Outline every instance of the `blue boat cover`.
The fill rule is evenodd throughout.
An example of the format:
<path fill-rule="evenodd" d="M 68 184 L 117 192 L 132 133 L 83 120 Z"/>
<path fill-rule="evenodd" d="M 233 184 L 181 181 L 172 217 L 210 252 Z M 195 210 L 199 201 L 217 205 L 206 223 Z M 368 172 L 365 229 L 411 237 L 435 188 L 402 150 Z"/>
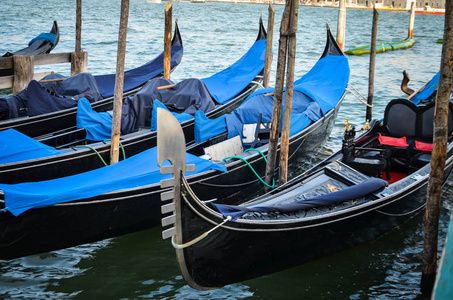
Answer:
<path fill-rule="evenodd" d="M 35 208 L 44 207 L 59 203 L 63 203 L 75 200 L 86 199 L 110 192 L 133 188 L 157 183 L 164 179 L 170 178 L 172 174 L 160 174 L 160 169 L 157 163 L 157 146 L 141 153 L 119 162 L 115 164 L 91 171 L 71 176 L 46 181 L 14 184 L 0 184 L 0 189 L 5 193 L 5 205 L 6 209 L 16 216 L 31 208 Z M 188 176 L 213 169 L 226 172 L 226 168 L 222 165 L 217 164 L 197 157 L 186 153 L 186 164 L 196 164 L 196 172 L 188 172 L 184 175 Z M 167 160 L 163 165 L 168 165 L 170 164 Z"/>
<path fill-rule="evenodd" d="M 57 35 L 52 33 L 41 33 L 36 37 L 31 40 L 28 45 L 30 46 L 32 44 L 37 41 L 46 41 L 53 45 L 55 45 L 55 40 L 56 42 Z"/>
<path fill-rule="evenodd" d="M 124 72 L 124 82 L 123 91 L 129 91 L 138 87 L 146 83 L 147 81 L 163 72 L 164 70 L 163 66 L 164 54 L 162 53 L 153 60 L 137 68 Z M 101 94 L 104 98 L 113 96 L 116 78 L 116 74 L 108 74 L 104 75 L 100 75 L 94 76 Z M 183 53 L 183 49 L 182 45 L 172 45 L 171 54 L 171 69 L 175 68 L 181 61 Z"/>
<path fill-rule="evenodd" d="M 192 115 L 199 111 L 207 113 L 215 108 L 214 98 L 217 103 L 226 103 L 236 96 L 263 70 L 264 66 L 265 40 L 257 40 L 243 57 L 226 69 L 210 77 L 201 80 L 192 78 L 181 81 L 172 88 L 160 90 L 156 90 L 157 87 L 174 84 L 169 80 L 160 78 L 151 80 L 133 97 L 128 97 L 124 103 L 122 109 L 121 134 L 126 134 L 137 131 L 141 127 L 145 126 L 149 121 L 147 111 L 153 111 L 153 104 L 155 99 L 166 105 L 174 114 L 180 122 L 192 118 L 186 114 Z M 109 113 L 97 113 L 89 109 L 82 101 L 79 105 L 84 107 L 78 110 L 77 127 L 86 129 L 90 140 L 97 141 L 106 139 L 106 136 L 111 135 L 111 120 L 108 120 Z M 151 124 L 151 131 L 157 128 Z M 103 120 L 107 123 L 102 124 Z"/>
<path fill-rule="evenodd" d="M 229 205 L 216 204 L 212 202 L 205 203 L 211 208 L 221 213 L 225 217 L 232 216 L 232 222 L 240 218 L 245 214 L 250 212 L 257 213 L 292 213 L 317 207 L 333 205 L 363 197 L 380 190 L 388 185 L 387 181 L 377 178 L 371 178 L 357 185 L 353 185 L 344 189 L 327 194 L 291 203 L 269 206 L 246 207 Z"/>
<path fill-rule="evenodd" d="M 151 126 L 150 131 L 156 131 L 157 129 L 157 109 L 155 108 L 161 108 L 166 110 L 169 111 L 167 107 L 161 102 L 159 100 L 155 100 L 153 106 L 153 108 L 151 120 Z M 180 123 L 190 120 L 195 118 L 191 114 L 185 113 L 179 113 L 171 112 L 175 117 L 178 121 Z"/>
<path fill-rule="evenodd" d="M 327 112 L 335 107 L 341 99 L 347 86 L 350 71 L 347 58 L 343 56 L 329 55 L 318 61 L 312 69 L 305 75 L 294 83 L 292 114 L 290 128 L 290 135 L 294 135 L 304 129 L 310 124 L 318 120 Z M 200 143 L 212 137 L 228 131 L 229 138 L 242 134 L 242 129 L 244 124 L 252 124 L 256 123 L 260 114 L 262 114 L 262 122 L 266 123 L 271 122 L 273 106 L 273 96 L 264 97 L 267 93 L 274 92 L 274 88 L 257 90 L 251 95 L 234 111 L 226 115 L 216 119 L 209 119 L 201 112 L 195 113 L 195 142 Z M 284 106 L 285 95 L 283 95 L 283 104 Z"/>
<path fill-rule="evenodd" d="M 262 39 L 255 42 L 246 54 L 245 54 L 231 66 L 224 70 L 207 78 L 202 79 L 214 99 L 219 103 L 223 104 L 230 101 L 249 85 L 252 80 L 264 69 L 264 61 L 266 44 L 266 40 Z"/>
<path fill-rule="evenodd" d="M 440 72 L 440 70 L 427 84 L 423 89 L 412 98 L 412 102 L 417 105 L 421 102 L 428 99 L 429 98 L 435 93 L 438 87 Z"/>
<path fill-rule="evenodd" d="M 193 114 L 197 111 L 209 112 L 215 108 L 215 104 L 204 84 L 200 79 L 188 79 L 176 84 L 173 88 L 160 90 L 155 89 L 158 87 L 173 84 L 170 80 L 159 78 L 149 81 L 136 95 L 126 98 L 122 105 L 121 124 L 121 134 L 124 135 L 134 132 L 146 126 L 150 127 L 151 117 L 151 113 L 154 112 L 153 105 L 155 103 L 163 104 L 172 111 L 181 112 L 181 114 L 175 114 L 178 120 L 186 120 L 192 118 L 191 114 Z M 102 112 L 100 113 L 93 111 L 87 101 L 80 101 L 78 106 L 77 123 L 77 128 L 84 128 L 87 132 L 87 138 L 94 141 L 104 140 L 107 136 L 111 135 L 111 129 L 112 121 L 110 112 Z M 153 131 L 156 127 L 151 126 Z"/>
<path fill-rule="evenodd" d="M 76 120 L 77 124 L 77 128 L 84 128 L 86 131 L 86 139 L 94 141 L 101 141 L 107 139 L 111 139 L 112 117 L 109 112 L 103 112 L 99 113 L 93 110 L 91 104 L 85 97 L 79 100 L 77 108 L 77 115 Z"/>
<path fill-rule="evenodd" d="M 64 153 L 64 151 L 54 149 L 54 148 L 43 144 L 13 129 L 8 129 L 0 132 L 0 164 L 4 164 L 32 159 L 56 155 Z"/>

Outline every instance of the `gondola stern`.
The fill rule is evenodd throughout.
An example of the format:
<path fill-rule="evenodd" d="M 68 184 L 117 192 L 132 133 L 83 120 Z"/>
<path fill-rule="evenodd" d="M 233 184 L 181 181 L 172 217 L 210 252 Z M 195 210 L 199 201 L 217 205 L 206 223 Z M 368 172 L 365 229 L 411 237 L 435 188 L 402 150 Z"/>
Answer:
<path fill-rule="evenodd" d="M 59 27 L 57 22 L 58 21 L 54 20 L 52 28 L 50 32 L 51 33 L 56 35 L 55 41 L 51 48 L 50 48 L 48 52 L 51 52 L 57 45 L 59 43 L 60 37 Z"/>
<path fill-rule="evenodd" d="M 333 36 L 331 32 L 330 27 L 328 23 L 326 23 L 327 39 L 324 51 L 322 55 L 321 54 L 321 58 L 331 55 L 344 56 L 344 54 L 340 47 Z"/>
<path fill-rule="evenodd" d="M 178 20 L 175 20 L 175 26 L 174 35 L 172 41 L 172 46 L 176 46 L 183 47 L 183 44 L 181 35 L 178 23 Z"/>
<path fill-rule="evenodd" d="M 256 41 L 262 40 L 266 40 L 267 38 L 267 33 L 265 28 L 263 24 L 262 16 L 260 14 L 259 23 L 259 30 L 258 35 Z"/>

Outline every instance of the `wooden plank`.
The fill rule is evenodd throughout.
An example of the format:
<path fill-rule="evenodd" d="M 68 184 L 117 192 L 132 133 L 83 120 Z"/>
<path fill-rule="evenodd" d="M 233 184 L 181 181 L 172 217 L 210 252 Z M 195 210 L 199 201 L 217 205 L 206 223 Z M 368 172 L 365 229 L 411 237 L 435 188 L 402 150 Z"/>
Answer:
<path fill-rule="evenodd" d="M 11 57 L 0 57 L 0 69 L 12 69 L 14 66 L 13 59 L 12 55 Z"/>
<path fill-rule="evenodd" d="M 69 52 L 67 53 L 56 53 L 41 55 L 36 55 L 34 56 L 35 60 L 34 64 L 36 65 L 34 66 L 41 65 L 56 64 L 63 63 L 67 63 L 71 62 L 71 53 Z"/>
<path fill-rule="evenodd" d="M 12 88 L 13 86 L 14 76 L 2 76 L 4 77 L 0 77 L 0 89 Z"/>

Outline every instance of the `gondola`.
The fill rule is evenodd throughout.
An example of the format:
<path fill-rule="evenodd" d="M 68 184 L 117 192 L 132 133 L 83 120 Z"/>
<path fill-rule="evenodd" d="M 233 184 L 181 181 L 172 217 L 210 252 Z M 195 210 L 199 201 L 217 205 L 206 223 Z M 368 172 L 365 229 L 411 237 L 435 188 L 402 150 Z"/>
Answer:
<path fill-rule="evenodd" d="M 396 99 L 389 102 L 385 110 L 383 121 L 375 120 L 371 122 L 370 128 L 355 138 L 356 132 L 354 127 L 346 129 L 342 145 L 342 149 L 306 172 L 269 193 L 235 206 L 220 204 L 210 201 L 218 195 L 214 192 L 201 200 L 191 188 L 183 174 L 186 167 L 182 150 L 175 149 L 180 144 L 174 144 L 172 151 L 166 151 L 178 135 L 173 136 L 168 115 L 165 121 L 166 128 L 160 127 L 158 147 L 158 162 L 170 161 L 172 165 L 163 167 L 161 173 L 173 173 L 173 178 L 162 182 L 166 186 L 173 186 L 172 191 L 162 195 L 166 214 L 162 221 L 163 226 L 173 225 L 162 234 L 164 238 L 171 238 L 182 275 L 191 287 L 202 290 L 212 289 L 266 275 L 309 262 L 375 239 L 398 227 L 424 209 L 426 201 L 426 188 L 430 172 L 433 130 L 434 101 L 427 101 L 417 105 L 406 99 Z M 443 180 L 447 180 L 453 168 L 453 106 L 450 102 L 448 126 L 448 142 L 447 157 Z"/>
<path fill-rule="evenodd" d="M 0 131 L 12 128 L 31 137 L 36 137 L 76 126 L 77 103 L 80 98 L 88 98 L 93 109 L 97 111 L 106 111 L 113 108 L 113 98 L 115 82 L 115 74 L 95 75 L 88 73 L 82 73 L 67 78 L 59 74 L 51 74 L 43 78 L 41 83 L 33 79 L 26 89 L 17 95 L 6 99 L 0 97 Z M 125 72 L 123 92 L 125 97 L 134 94 L 151 79 L 163 76 L 163 51 L 157 57 L 143 65 Z M 181 62 L 183 54 L 183 45 L 179 27 L 176 21 L 174 35 L 172 40 L 171 61 L 171 70 L 175 69 Z"/>
<path fill-rule="evenodd" d="M 104 139 L 110 137 L 112 119 L 108 112 L 100 114 L 92 111 L 85 101 L 80 100 L 78 109 L 87 113 L 94 125 L 85 126 L 81 129 L 54 135 L 38 142 L 15 131 L 0 131 L 0 148 L 5 149 L 0 155 L 0 183 L 13 183 L 39 181 L 67 176 L 88 171 L 105 166 L 106 162 L 110 161 L 110 142 Z M 212 118 L 221 116 L 237 107 L 242 101 L 261 85 L 264 66 L 264 59 L 266 35 L 261 19 L 257 39 L 246 54 L 229 67 L 209 77 L 202 80 L 204 85 L 209 88 L 210 99 L 215 97 L 217 105 L 206 115 Z M 156 145 L 156 132 L 150 124 L 144 124 L 138 131 L 122 135 L 120 141 L 122 154 L 120 159 L 138 154 Z M 189 118 L 181 122 L 188 141 L 193 140 L 194 132 L 194 118 Z M 22 142 L 23 148 L 17 148 L 16 138 Z M 154 81 L 150 81 L 148 85 L 152 88 Z M 189 94 L 186 99 L 191 100 L 193 95 Z M 145 95 L 150 89 L 146 85 Z M 133 106 L 129 111 L 137 111 Z M 7 148 L 11 149 L 11 153 L 7 154 Z M 96 121 L 100 119 L 106 124 Z M 146 112 L 145 117 L 150 120 Z M 138 92 L 137 97 L 142 97 Z M 143 106 L 141 110 L 147 110 Z"/>
<path fill-rule="evenodd" d="M 51 29 L 49 33 L 42 33 L 37 36 L 30 41 L 27 47 L 16 51 L 11 52 L 7 52 L 1 57 L 10 57 L 16 55 L 32 55 L 47 54 L 51 52 L 57 45 L 59 41 L 60 36 L 59 29 L 57 21 L 54 21 Z M 13 69 L 0 69 L 0 76 L 9 76 L 14 74 Z"/>
<path fill-rule="evenodd" d="M 149 228 L 158 225 L 161 217 L 159 196 L 169 188 L 159 186 L 159 181 L 169 176 L 160 174 L 156 158 L 156 148 L 154 147 L 113 165 L 69 177 L 41 182 L 32 182 L 9 185 L 0 183 L 0 242 L 0 259 L 9 259 L 77 245 Z M 323 84 L 319 87 L 316 78 L 331 88 L 324 100 L 331 100 L 335 103 L 334 107 L 316 121 L 309 121 L 298 115 L 299 122 L 306 125 L 291 136 L 291 161 L 295 162 L 298 156 L 316 148 L 325 138 L 332 126 L 339 104 L 343 99 L 349 73 L 347 59 L 342 55 L 333 55 L 340 52 L 328 31 L 328 42 L 322 59 L 301 80 L 306 93 L 321 101 L 323 97 L 314 93 L 316 89 L 327 90 Z M 225 162 L 208 161 L 204 155 L 199 156 L 197 142 L 191 145 L 192 152 L 188 149 L 187 157 L 197 165 L 196 170 L 188 174 L 193 186 L 209 194 L 218 194 L 219 201 L 229 201 L 226 196 L 222 200 L 222 195 L 236 194 L 240 192 L 244 195 L 255 192 L 264 187 L 249 168 L 250 164 L 257 170 L 263 170 L 265 163 L 262 155 L 267 151 L 266 141 L 261 139 L 263 145 L 255 147 L 262 153 L 250 151 L 236 155 L 248 159 L 248 164 L 241 160 L 229 159 Z M 260 89 L 253 94 L 244 103 L 255 107 L 253 98 L 262 93 Z M 294 97 L 293 107 L 298 107 L 304 100 L 301 95 Z M 331 80 L 326 81 L 318 76 L 323 69 L 323 74 L 330 74 Z M 272 97 L 265 97 L 266 101 L 273 103 Z M 28 171 L 29 178 L 37 172 Z M 220 140 L 225 134 L 215 137 Z M 166 108 L 158 108 L 157 112 Z M 211 137 L 210 142 L 215 142 Z"/>

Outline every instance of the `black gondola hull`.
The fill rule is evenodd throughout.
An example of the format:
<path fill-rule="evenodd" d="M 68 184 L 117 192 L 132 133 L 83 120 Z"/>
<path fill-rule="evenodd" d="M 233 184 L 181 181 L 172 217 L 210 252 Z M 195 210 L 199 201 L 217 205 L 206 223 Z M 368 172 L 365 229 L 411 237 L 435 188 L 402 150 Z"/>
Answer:
<path fill-rule="evenodd" d="M 122 192 L 115 192 L 88 199 L 41 208 L 31 209 L 16 217 L 7 211 L 1 211 L 4 206 L 4 195 L 0 194 L 0 233 L 1 240 L 0 249 L 0 260 L 10 259 L 45 252 L 66 248 L 151 228 L 159 225 L 162 215 L 160 211 L 161 204 L 160 195 L 163 190 L 158 183 L 150 186 Z M 219 201 L 225 203 L 233 200 L 232 194 L 247 197 L 263 187 L 246 164 L 241 163 L 227 173 L 216 171 L 209 171 L 188 178 L 196 190 L 200 191 L 208 197 L 215 194 Z M 293 163 L 300 159 L 307 151 L 311 151 L 321 144 L 331 131 L 340 103 L 337 108 L 328 113 L 325 117 L 306 130 L 295 136 L 290 141 L 290 155 Z M 250 161 L 256 170 L 264 172 L 266 164 L 262 156 L 254 154 L 255 159 Z M 149 143 L 156 141 L 154 137 Z M 236 186 L 236 182 L 242 183 Z"/>
<path fill-rule="evenodd" d="M 429 170 L 429 165 L 424 172 L 424 178 L 409 186 L 400 185 L 400 190 L 382 200 L 378 200 L 360 208 L 349 209 L 317 218 L 301 218 L 292 222 L 276 222 L 270 221 L 266 224 L 239 222 L 229 222 L 213 231 L 205 238 L 195 244 L 184 249 L 177 249 L 178 255 L 184 258 L 178 261 L 183 263 L 183 274 L 187 282 L 193 287 L 199 289 L 211 289 L 273 273 L 312 261 L 376 239 L 403 224 L 423 210 L 426 200 L 426 189 Z M 181 225 L 182 243 L 186 243 L 198 237 L 224 220 L 218 213 L 213 213 L 198 200 L 194 200 L 186 189 L 186 198 L 181 201 Z M 453 162 L 452 157 L 453 151 L 450 146 L 444 179 L 445 181 L 451 172 Z"/>

